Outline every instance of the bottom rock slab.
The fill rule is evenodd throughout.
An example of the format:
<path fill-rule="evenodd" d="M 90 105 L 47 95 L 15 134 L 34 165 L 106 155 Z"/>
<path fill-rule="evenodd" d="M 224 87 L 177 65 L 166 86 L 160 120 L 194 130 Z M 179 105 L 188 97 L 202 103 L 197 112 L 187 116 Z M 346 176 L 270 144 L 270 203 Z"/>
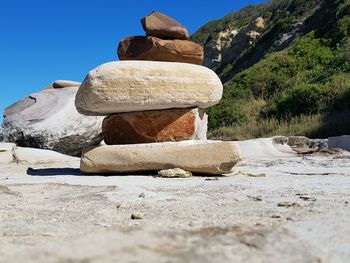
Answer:
<path fill-rule="evenodd" d="M 107 145 L 94 148 L 83 153 L 80 168 L 82 172 L 89 174 L 112 174 L 147 171 L 154 171 L 167 169 L 178 168 L 195 173 L 212 174 L 222 174 L 229 173 L 233 167 L 241 158 L 239 145 L 235 142 L 210 141 L 201 141 L 168 142 L 131 145 Z"/>

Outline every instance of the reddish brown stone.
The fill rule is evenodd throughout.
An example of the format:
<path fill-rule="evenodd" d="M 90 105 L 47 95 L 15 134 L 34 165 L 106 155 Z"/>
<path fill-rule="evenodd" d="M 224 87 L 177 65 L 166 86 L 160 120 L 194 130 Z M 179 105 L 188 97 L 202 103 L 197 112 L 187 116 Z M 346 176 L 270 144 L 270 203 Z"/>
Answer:
<path fill-rule="evenodd" d="M 189 39 L 189 34 L 187 29 L 181 24 L 172 18 L 161 13 L 157 12 L 153 12 L 142 19 L 141 22 L 144 30 L 148 36 L 152 36 L 161 38 L 166 39 L 182 39 L 184 40 Z"/>
<path fill-rule="evenodd" d="M 179 62 L 203 65 L 204 55 L 203 47 L 197 44 L 190 41 L 184 40 L 164 40 L 154 37 L 150 37 L 137 36 L 133 37 L 129 37 L 121 40 L 118 49 L 118 56 L 120 60 L 145 60 L 158 61 Z"/>
<path fill-rule="evenodd" d="M 109 145 L 147 143 L 155 142 L 178 141 L 195 139 L 206 140 L 207 120 L 207 115 L 198 109 L 170 109 L 172 110 L 148 111 L 117 114 L 105 118 L 103 122 L 102 129 L 105 143 Z"/>

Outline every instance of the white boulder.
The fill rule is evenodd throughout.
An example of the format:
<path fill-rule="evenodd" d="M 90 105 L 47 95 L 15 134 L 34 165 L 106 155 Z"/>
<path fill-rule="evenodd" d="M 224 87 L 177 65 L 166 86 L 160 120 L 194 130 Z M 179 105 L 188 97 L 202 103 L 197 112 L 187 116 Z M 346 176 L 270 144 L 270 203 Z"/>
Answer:
<path fill-rule="evenodd" d="M 45 89 L 37 93 L 32 94 L 7 108 L 4 113 L 3 134 L 3 141 L 12 142 L 20 146 L 53 150 L 61 153 L 75 156 L 79 156 L 84 147 L 98 145 L 102 139 L 102 117 L 89 117 L 79 114 L 75 107 L 74 102 L 78 87 L 74 87 L 55 89 Z"/>

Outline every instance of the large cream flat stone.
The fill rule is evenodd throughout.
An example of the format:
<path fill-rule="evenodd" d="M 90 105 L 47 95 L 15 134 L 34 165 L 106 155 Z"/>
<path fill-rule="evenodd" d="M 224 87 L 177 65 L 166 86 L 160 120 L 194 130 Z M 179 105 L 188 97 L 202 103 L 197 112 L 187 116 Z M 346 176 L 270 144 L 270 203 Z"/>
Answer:
<path fill-rule="evenodd" d="M 205 67 L 186 63 L 166 62 L 144 61 L 118 61 L 104 64 L 89 72 L 89 73 L 80 87 L 76 97 L 75 105 L 79 112 L 86 115 L 108 115 L 116 113 L 127 112 L 176 108 L 188 108 L 192 107 L 205 108 L 212 106 L 218 103 L 222 96 L 223 89 L 222 84 L 216 73 Z"/>
<path fill-rule="evenodd" d="M 86 152 L 82 156 L 80 168 L 83 173 L 93 174 L 137 172 L 153 170 L 160 170 L 178 168 L 196 173 L 215 174 L 222 174 L 229 173 L 233 167 L 240 159 L 240 152 L 238 144 L 235 142 L 209 141 L 185 141 L 181 142 L 173 142 L 127 145 L 109 145 L 97 147 Z"/>

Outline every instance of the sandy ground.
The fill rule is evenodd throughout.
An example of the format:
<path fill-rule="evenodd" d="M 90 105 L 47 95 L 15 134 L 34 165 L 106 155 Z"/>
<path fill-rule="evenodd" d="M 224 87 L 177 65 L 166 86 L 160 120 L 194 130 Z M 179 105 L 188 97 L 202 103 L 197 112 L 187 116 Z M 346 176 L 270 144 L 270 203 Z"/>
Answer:
<path fill-rule="evenodd" d="M 156 178 L 149 175 L 139 176 L 83 176 L 78 170 L 79 160 L 74 158 L 47 160 L 25 160 L 18 151 L 15 162 L 0 164 L 0 262 L 154 262 L 350 262 L 350 157 L 346 154 L 311 156 L 296 156 L 285 149 L 275 149 L 270 145 L 260 141 L 241 145 L 245 157 L 228 177 L 195 177 L 183 179 Z M 141 219 L 131 219 L 132 215 Z"/>

